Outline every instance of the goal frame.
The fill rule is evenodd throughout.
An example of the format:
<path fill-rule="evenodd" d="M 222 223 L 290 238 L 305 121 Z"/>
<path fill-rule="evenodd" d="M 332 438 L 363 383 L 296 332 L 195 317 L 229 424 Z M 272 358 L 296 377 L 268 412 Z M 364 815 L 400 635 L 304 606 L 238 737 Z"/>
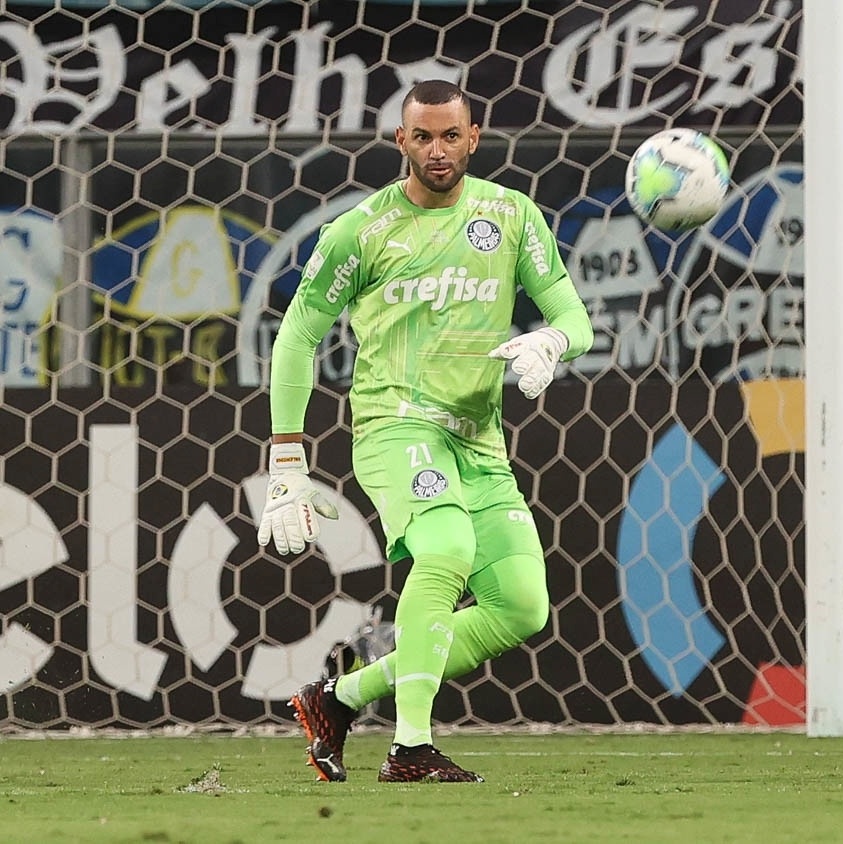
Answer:
<path fill-rule="evenodd" d="M 843 9 L 815 0 L 803 0 L 803 52 L 805 67 L 805 139 L 804 143 L 806 240 L 806 395 L 806 661 L 807 731 L 810 736 L 843 736 L 843 555 L 840 549 L 839 525 L 843 522 L 843 393 L 836 379 L 843 366 L 843 336 L 840 331 L 840 315 L 843 311 L 843 290 L 835 277 L 840 272 L 834 245 L 843 226 L 840 198 L 843 193 L 843 164 L 839 158 L 843 142 L 843 83 L 840 47 L 843 42 Z"/>
<path fill-rule="evenodd" d="M 572 3 L 359 3 L 315 4 L 299 0 L 128 9 L 112 1 L 105 12 L 13 5 L 0 38 L 15 108 L 0 113 L 0 189 L 11 208 L 0 219 L 0 304 L 15 312 L 15 325 L 0 334 L 0 727 L 87 729 L 285 725 L 290 717 L 285 698 L 324 669 L 328 652 L 366 623 L 373 607 L 392 618 L 407 563 L 383 567 L 381 522 L 351 472 L 349 392 L 357 347 L 345 313 L 318 346 L 306 439 L 314 480 L 346 510 L 300 558 L 284 560 L 257 545 L 254 522 L 264 502 L 268 414 L 265 396 L 273 341 L 321 228 L 403 169 L 390 135 L 406 92 L 417 78 L 451 78 L 465 86 L 484 137 L 470 172 L 530 195 L 547 218 L 595 327 L 595 345 L 567 367 L 538 402 L 525 400 L 510 367 L 504 377 L 504 422 L 513 467 L 545 547 L 551 616 L 542 633 L 467 676 L 444 683 L 435 717 L 440 725 L 737 725 L 806 730 L 803 84 L 799 0 L 578 0 Z M 729 158 L 732 185 L 721 211 L 696 231 L 669 234 L 643 225 L 626 200 L 623 174 L 636 145 L 657 129 L 686 125 L 711 134 Z M 823 454 L 817 491 L 827 530 L 810 566 L 819 623 L 811 638 L 818 735 L 837 731 L 840 582 L 834 560 L 835 442 Z M 533 331 L 544 317 L 522 289 L 516 292 L 512 332 Z M 823 301 L 822 338 L 834 338 L 834 293 Z M 53 83 L 42 91 L 25 72 L 30 56 Z M 826 434 L 834 390 L 812 417 Z M 825 347 L 813 372 L 837 362 L 837 350 Z M 834 214 L 822 215 L 824 244 L 834 236 Z M 477 214 L 508 214 L 512 207 L 495 201 Z M 827 157 L 833 163 L 838 133 L 832 124 Z M 385 700 L 378 723 L 394 720 Z"/>

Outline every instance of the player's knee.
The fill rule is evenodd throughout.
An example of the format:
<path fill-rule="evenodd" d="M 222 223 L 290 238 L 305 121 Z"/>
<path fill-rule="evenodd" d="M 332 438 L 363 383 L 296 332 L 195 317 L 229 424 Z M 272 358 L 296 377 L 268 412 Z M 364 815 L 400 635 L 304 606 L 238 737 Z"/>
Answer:
<path fill-rule="evenodd" d="M 518 582 L 517 587 L 508 589 L 501 596 L 501 619 L 511 635 L 519 644 L 542 630 L 547 623 L 549 615 L 549 598 L 545 578 L 541 577 L 525 577 Z"/>
<path fill-rule="evenodd" d="M 520 644 L 543 629 L 547 623 L 549 615 L 549 599 L 546 589 L 537 589 L 529 602 L 523 595 L 507 607 L 506 614 L 506 622 L 510 631 Z"/>

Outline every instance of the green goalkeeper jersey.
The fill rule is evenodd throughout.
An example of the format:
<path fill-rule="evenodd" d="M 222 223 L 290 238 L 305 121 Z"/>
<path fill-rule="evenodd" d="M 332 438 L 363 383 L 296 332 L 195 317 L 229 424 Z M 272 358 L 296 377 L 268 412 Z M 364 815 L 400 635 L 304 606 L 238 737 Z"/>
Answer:
<path fill-rule="evenodd" d="M 271 394 L 273 432 L 302 431 L 304 408 L 295 398 L 295 378 L 284 377 L 285 366 L 294 366 L 297 350 L 314 346 L 346 307 L 359 346 L 350 397 L 355 435 L 383 418 L 413 417 L 434 421 L 485 450 L 500 452 L 503 361 L 488 358 L 488 352 L 510 336 L 516 292 L 520 285 L 537 304 L 548 322 L 566 334 L 570 344 L 564 359 L 572 359 L 589 348 L 593 336 L 588 315 L 565 269 L 554 237 L 538 208 L 525 194 L 467 175 L 458 202 L 448 208 L 424 209 L 409 202 L 399 182 L 378 191 L 323 228 L 280 332 L 273 355 Z"/>

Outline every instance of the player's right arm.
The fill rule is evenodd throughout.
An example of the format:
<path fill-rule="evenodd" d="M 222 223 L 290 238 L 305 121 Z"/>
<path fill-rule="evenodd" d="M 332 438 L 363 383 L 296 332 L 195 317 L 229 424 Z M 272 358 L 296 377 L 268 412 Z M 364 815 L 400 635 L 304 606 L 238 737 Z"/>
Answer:
<path fill-rule="evenodd" d="M 274 443 L 288 440 L 290 436 L 298 436 L 300 442 L 307 407 L 314 385 L 314 359 L 317 346 L 334 324 L 336 317 L 312 307 L 297 292 L 292 301 L 277 332 L 272 351 L 269 389 L 271 429 Z"/>
<path fill-rule="evenodd" d="M 303 270 L 301 282 L 285 315 L 273 345 L 269 384 L 272 440 L 270 447 L 269 478 L 266 501 L 258 529 L 259 544 L 266 546 L 272 538 L 280 554 L 299 553 L 319 536 L 318 514 L 330 518 L 337 518 L 336 509 L 319 494 L 308 476 L 308 466 L 302 442 L 306 410 L 313 387 L 314 358 L 316 348 L 360 286 L 362 274 L 354 220 L 345 215 L 324 229 L 310 259 Z"/>

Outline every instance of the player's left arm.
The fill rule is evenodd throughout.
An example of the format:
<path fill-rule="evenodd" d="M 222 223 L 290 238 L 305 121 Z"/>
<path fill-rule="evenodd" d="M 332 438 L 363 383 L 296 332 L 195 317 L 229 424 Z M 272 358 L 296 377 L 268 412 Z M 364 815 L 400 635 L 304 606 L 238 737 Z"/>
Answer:
<path fill-rule="evenodd" d="M 269 385 L 271 429 L 273 435 L 300 434 L 303 430 L 307 405 L 313 389 L 314 359 L 316 348 L 356 292 L 362 273 L 357 231 L 357 220 L 354 212 L 348 212 L 322 228 L 315 247 L 302 272 L 300 283 L 281 323 L 273 345 Z"/>
<path fill-rule="evenodd" d="M 489 353 L 492 358 L 513 359 L 512 370 L 522 376 L 517 385 L 528 398 L 536 398 L 552 381 L 556 367 L 560 360 L 571 360 L 588 351 L 594 340 L 593 328 L 586 309 L 570 277 L 559 252 L 557 241 L 540 211 L 531 201 L 527 201 L 516 269 L 516 280 L 539 308 L 548 325 L 521 335 L 500 345 Z"/>
<path fill-rule="evenodd" d="M 338 517 L 337 509 L 320 494 L 310 479 L 308 465 L 301 438 L 308 401 L 314 385 L 314 356 L 317 345 L 334 323 L 334 315 L 309 306 L 303 297 L 295 296 L 281 324 L 273 346 L 270 382 L 270 405 L 273 437 L 269 457 L 269 474 L 266 502 L 258 524 L 258 542 L 264 547 L 272 539 L 280 554 L 299 553 L 319 537 L 320 527 L 317 515 L 334 519 Z"/>
<path fill-rule="evenodd" d="M 258 527 L 258 542 L 266 546 L 272 538 L 279 553 L 299 552 L 318 538 L 320 530 L 317 515 L 337 519 L 337 510 L 318 491 L 310 479 L 302 438 L 307 407 L 314 385 L 314 358 L 317 345 L 329 330 L 354 293 L 360 281 L 360 256 L 357 247 L 354 219 L 347 216 L 323 229 L 315 249 L 303 271 L 301 282 L 281 324 L 273 346 L 270 373 L 270 408 L 272 439 L 270 447 L 267 497 Z"/>

